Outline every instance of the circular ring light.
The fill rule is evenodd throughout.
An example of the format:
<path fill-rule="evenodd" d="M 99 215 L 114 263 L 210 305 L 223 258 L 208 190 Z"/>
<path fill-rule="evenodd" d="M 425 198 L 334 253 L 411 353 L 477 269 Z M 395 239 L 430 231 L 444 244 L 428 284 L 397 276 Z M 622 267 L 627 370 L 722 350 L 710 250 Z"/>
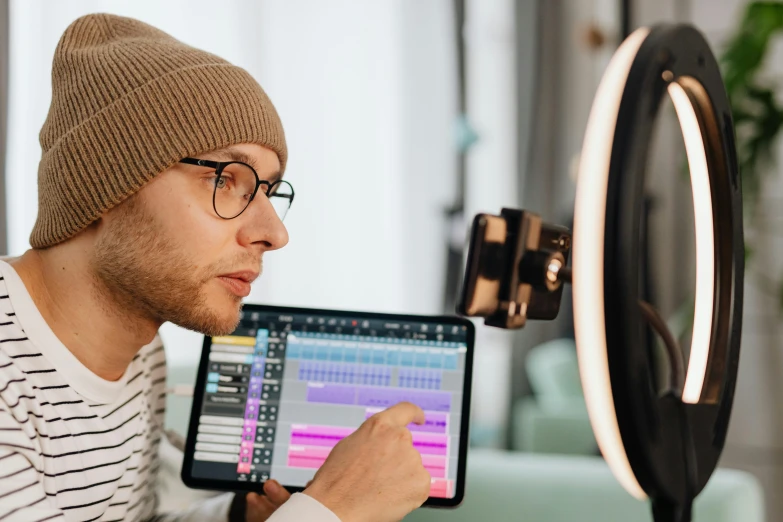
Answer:
<path fill-rule="evenodd" d="M 627 491 L 639 499 L 651 498 L 658 513 L 671 513 L 672 519 L 687 520 L 692 500 L 703 488 L 715 468 L 725 440 L 733 398 L 740 344 L 744 263 L 741 193 L 729 104 L 717 64 L 703 36 L 691 26 L 679 25 L 636 30 L 616 51 L 600 83 L 589 118 L 580 162 L 574 221 L 573 248 L 573 300 L 579 367 L 589 416 L 601 450 L 615 476 Z M 691 178 L 696 234 L 696 293 L 692 345 L 683 389 L 658 396 L 640 303 L 641 212 L 649 144 L 655 116 L 665 93 L 672 99 L 684 138 Z"/>

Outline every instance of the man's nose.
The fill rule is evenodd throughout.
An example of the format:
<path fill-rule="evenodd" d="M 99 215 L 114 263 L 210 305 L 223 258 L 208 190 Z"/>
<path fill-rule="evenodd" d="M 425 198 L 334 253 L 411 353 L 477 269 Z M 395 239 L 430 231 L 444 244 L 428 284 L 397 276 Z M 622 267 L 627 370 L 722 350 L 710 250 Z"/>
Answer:
<path fill-rule="evenodd" d="M 290 239 L 286 228 L 268 197 L 260 191 L 259 192 L 242 215 L 237 219 L 244 219 L 243 227 L 247 236 L 246 241 L 250 244 L 263 246 L 263 251 L 277 250 L 285 246 Z"/>

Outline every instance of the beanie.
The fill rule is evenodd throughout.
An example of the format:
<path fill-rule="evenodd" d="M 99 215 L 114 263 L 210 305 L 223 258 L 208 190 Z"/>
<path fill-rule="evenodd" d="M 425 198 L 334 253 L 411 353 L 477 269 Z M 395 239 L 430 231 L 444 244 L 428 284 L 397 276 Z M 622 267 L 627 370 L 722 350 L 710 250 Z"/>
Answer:
<path fill-rule="evenodd" d="M 134 19 L 106 14 L 93 14 L 79 18 L 68 27 L 57 45 L 52 66 L 52 99 L 48 115 L 39 136 L 42 152 L 38 173 L 38 216 L 29 241 L 34 249 L 49 247 L 75 236 L 107 211 L 135 193 L 158 174 L 186 157 L 240 143 L 257 143 L 276 152 L 283 170 L 287 159 L 287 150 L 282 125 L 276 110 L 263 90 L 248 72 L 214 55 L 186 45 L 160 30 Z"/>

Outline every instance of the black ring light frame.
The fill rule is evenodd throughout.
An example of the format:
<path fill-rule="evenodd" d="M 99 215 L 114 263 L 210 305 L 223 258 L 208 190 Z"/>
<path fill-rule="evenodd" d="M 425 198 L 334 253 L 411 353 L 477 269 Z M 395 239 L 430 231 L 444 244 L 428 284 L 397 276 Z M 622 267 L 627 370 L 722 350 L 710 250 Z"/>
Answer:
<path fill-rule="evenodd" d="M 637 30 L 624 42 L 610 62 L 595 99 L 583 146 L 574 222 L 573 275 L 574 310 L 580 371 L 590 418 L 601 450 L 619 482 L 636 498 L 651 498 L 656 521 L 690 521 L 692 502 L 714 472 L 724 445 L 731 411 L 740 349 L 744 264 L 741 191 L 730 108 L 717 62 L 702 34 L 690 26 L 676 25 Z M 684 386 L 659 395 L 646 339 L 646 326 L 640 292 L 641 213 L 649 145 L 656 115 L 665 94 L 672 97 L 684 135 L 694 193 L 697 275 L 693 342 Z"/>

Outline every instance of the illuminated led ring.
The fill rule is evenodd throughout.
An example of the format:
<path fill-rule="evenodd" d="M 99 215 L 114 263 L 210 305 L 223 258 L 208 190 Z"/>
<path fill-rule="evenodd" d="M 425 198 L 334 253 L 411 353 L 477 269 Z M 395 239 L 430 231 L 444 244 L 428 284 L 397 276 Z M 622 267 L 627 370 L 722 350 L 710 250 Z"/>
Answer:
<path fill-rule="evenodd" d="M 617 479 L 632 495 L 682 506 L 700 492 L 713 472 L 723 447 L 732 405 L 740 345 L 744 262 L 741 193 L 730 108 L 716 61 L 702 35 L 692 27 L 679 25 L 636 30 L 616 51 L 600 83 L 589 118 L 580 163 L 573 235 L 573 297 L 579 367 L 590 419 L 601 450 Z M 673 101 L 685 141 L 691 176 L 695 217 L 697 274 L 693 340 L 682 398 L 657 394 L 639 301 L 642 202 L 650 136 L 662 96 L 667 92 Z M 687 468 L 680 442 L 689 430 L 696 460 Z M 691 422 L 681 423 L 683 409 Z M 677 266 L 677 252 L 672 252 L 673 266 Z"/>

